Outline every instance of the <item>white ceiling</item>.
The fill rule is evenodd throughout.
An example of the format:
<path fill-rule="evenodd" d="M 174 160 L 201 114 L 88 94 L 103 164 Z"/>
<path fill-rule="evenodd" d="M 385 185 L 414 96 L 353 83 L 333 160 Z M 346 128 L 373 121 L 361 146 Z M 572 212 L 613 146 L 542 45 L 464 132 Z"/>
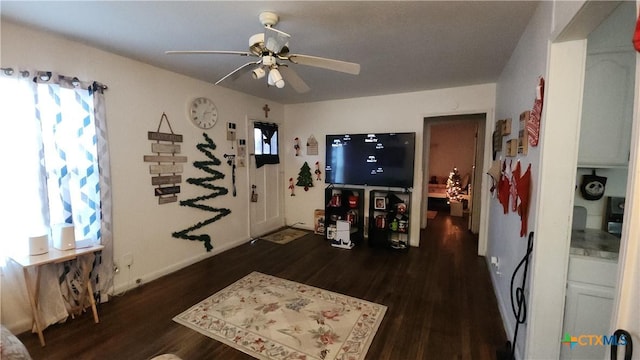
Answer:
<path fill-rule="evenodd" d="M 264 30 L 257 17 L 261 11 L 275 11 L 281 18 L 275 28 L 291 34 L 290 47 L 292 53 L 318 56 L 360 63 L 362 72 L 357 76 L 295 64 L 291 65 L 312 89 L 309 93 L 298 94 L 289 85 L 282 89 L 267 86 L 265 79 L 253 80 L 248 73 L 235 80 L 226 79 L 220 86 L 286 104 L 416 91 L 495 82 L 504 67 L 537 6 L 537 2 L 520 1 L 279 1 L 3 1 L 0 6 L 3 21 L 9 20 L 49 31 L 127 57 L 213 83 L 246 62 L 248 58 L 232 55 L 164 55 L 165 50 L 225 50 L 248 51 L 248 37 Z"/>

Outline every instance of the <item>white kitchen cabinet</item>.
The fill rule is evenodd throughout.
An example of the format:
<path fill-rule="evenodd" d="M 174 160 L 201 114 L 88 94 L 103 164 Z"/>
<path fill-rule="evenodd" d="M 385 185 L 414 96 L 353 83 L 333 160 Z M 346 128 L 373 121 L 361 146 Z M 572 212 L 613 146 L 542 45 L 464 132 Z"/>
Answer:
<path fill-rule="evenodd" d="M 565 307 L 563 336 L 568 333 L 570 336 L 591 335 L 610 335 L 609 326 L 613 306 L 614 292 L 613 288 L 594 285 L 576 282 L 568 282 L 567 287 L 567 295 Z M 609 347 L 600 345 L 577 345 L 571 350 L 568 345 L 563 344 L 561 348 L 561 359 L 604 359 L 605 353 L 609 351 Z"/>
<path fill-rule="evenodd" d="M 594 257 L 570 255 L 563 328 L 563 338 L 566 334 L 577 337 L 581 335 L 611 335 L 610 324 L 614 298 L 617 269 L 617 260 L 602 259 Z M 609 348 L 608 346 L 585 346 L 577 345 L 571 350 L 568 345 L 561 344 L 561 359 L 603 359 Z"/>
<path fill-rule="evenodd" d="M 635 52 L 607 52 L 587 55 L 582 117 L 581 124 L 578 164 L 583 167 L 603 167 L 626 166 L 629 158 L 633 105 L 633 89 L 635 69 Z"/>
<path fill-rule="evenodd" d="M 627 167 L 629 157 L 633 112 L 636 54 L 629 39 L 629 33 L 633 31 L 635 23 L 635 4 L 631 2 L 624 2 L 588 37 L 583 100 L 578 161 L 579 167 Z"/>

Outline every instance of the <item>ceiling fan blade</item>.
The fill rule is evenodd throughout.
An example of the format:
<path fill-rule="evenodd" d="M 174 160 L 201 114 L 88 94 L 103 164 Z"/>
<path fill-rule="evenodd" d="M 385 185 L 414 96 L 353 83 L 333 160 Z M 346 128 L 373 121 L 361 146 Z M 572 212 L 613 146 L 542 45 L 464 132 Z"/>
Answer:
<path fill-rule="evenodd" d="M 291 37 L 290 35 L 279 30 L 275 29 L 271 27 L 265 27 L 265 31 L 264 42 L 266 48 L 275 54 L 279 54 L 283 48 L 287 45 Z"/>
<path fill-rule="evenodd" d="M 253 62 L 249 62 L 237 68 L 216 82 L 215 85 L 217 85 L 229 77 L 232 76 L 243 69 L 247 67 L 252 65 L 256 65 L 260 63 L 261 61 L 260 59 L 259 61 Z"/>
<path fill-rule="evenodd" d="M 203 50 L 186 50 L 184 51 L 165 51 L 165 54 L 169 55 L 180 54 L 227 54 L 231 55 L 250 56 L 257 56 L 249 52 L 243 51 L 225 51 Z"/>
<path fill-rule="evenodd" d="M 283 74 L 286 82 L 297 92 L 300 93 L 305 93 L 311 90 L 310 88 L 298 74 L 292 69 L 286 66 L 282 66 L 277 69 Z"/>
<path fill-rule="evenodd" d="M 289 61 L 298 64 L 322 68 L 330 70 L 337 71 L 354 75 L 358 75 L 360 71 L 360 64 L 325 58 L 307 55 L 296 54 L 292 54 L 287 57 Z"/>

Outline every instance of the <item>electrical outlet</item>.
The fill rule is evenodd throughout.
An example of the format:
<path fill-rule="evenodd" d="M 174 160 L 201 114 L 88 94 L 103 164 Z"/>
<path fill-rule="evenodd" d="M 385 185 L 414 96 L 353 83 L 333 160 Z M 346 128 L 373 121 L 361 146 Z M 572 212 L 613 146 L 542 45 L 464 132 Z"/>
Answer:
<path fill-rule="evenodd" d="M 495 256 L 492 256 L 491 259 L 491 263 L 496 269 L 497 270 L 501 269 L 500 268 L 499 258 Z"/>
<path fill-rule="evenodd" d="M 125 254 L 122 259 L 122 264 L 125 266 L 131 266 L 133 263 L 133 255 L 130 253 L 126 254 Z"/>

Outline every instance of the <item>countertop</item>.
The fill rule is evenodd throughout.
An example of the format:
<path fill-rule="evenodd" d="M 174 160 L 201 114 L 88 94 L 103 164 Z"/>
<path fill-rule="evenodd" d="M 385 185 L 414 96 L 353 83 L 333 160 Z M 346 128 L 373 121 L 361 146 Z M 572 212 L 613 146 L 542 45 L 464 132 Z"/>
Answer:
<path fill-rule="evenodd" d="M 587 229 L 583 230 L 572 230 L 570 250 L 570 255 L 578 255 L 587 256 L 617 261 L 619 252 L 620 242 L 619 238 L 602 230 L 596 229 Z"/>

